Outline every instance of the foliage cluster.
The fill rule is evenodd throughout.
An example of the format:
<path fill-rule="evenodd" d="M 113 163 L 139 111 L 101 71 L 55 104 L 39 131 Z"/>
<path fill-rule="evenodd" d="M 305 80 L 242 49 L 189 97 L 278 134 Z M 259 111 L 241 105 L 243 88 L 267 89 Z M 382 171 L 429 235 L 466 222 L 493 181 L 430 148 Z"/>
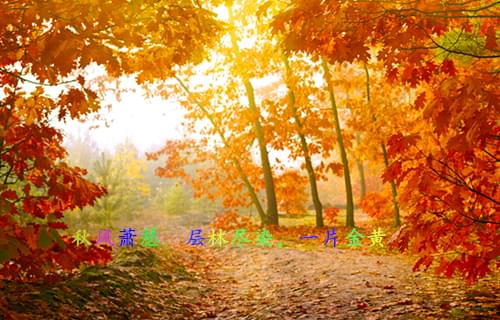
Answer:
<path fill-rule="evenodd" d="M 156 170 L 159 177 L 176 178 L 191 186 L 194 196 L 220 200 L 232 213 L 219 219 L 221 226 L 250 226 L 248 220 L 236 217 L 233 209 L 254 206 L 263 224 L 279 230 L 278 206 L 285 211 L 304 211 L 304 185 L 308 183 L 318 229 L 324 227 L 323 207 L 316 184 L 332 173 L 343 177 L 346 203 L 346 227 L 355 227 L 351 166 L 354 159 L 363 182 L 363 161 L 384 163 L 383 181 L 390 186 L 394 223 L 400 225 L 400 207 L 407 213 L 393 243 L 398 249 L 422 255 L 415 267 L 429 267 L 438 255 L 438 272 L 450 276 L 458 272 L 471 282 L 500 266 L 498 162 L 500 158 L 498 115 L 500 111 L 498 59 L 500 54 L 498 2 L 494 0 L 456 2 L 438 1 L 292 1 L 289 6 L 280 1 L 224 1 L 224 27 L 212 14 L 222 2 L 176 1 L 90 1 L 76 0 L 69 3 L 53 0 L 39 2 L 6 0 L 0 4 L 0 229 L 0 277 L 33 281 L 54 273 L 60 267 L 71 271 L 81 262 L 95 263 L 109 261 L 109 251 L 94 246 L 84 250 L 71 244 L 71 239 L 59 236 L 64 213 L 93 205 L 105 223 L 110 223 L 112 212 L 126 209 L 124 204 L 139 204 L 147 189 L 140 187 L 140 166 L 124 166 L 112 164 L 133 162 L 134 156 L 124 152 L 114 161 L 102 158 L 94 169 L 94 177 L 86 179 L 86 170 L 67 165 L 60 132 L 52 127 L 51 118 L 83 120 L 101 107 L 103 92 L 84 69 L 94 64 L 101 65 L 112 79 L 132 74 L 150 95 L 175 96 L 186 110 L 186 129 L 196 140 L 167 141 L 162 149 L 147 156 L 154 161 L 166 156 L 165 164 Z M 367 213 L 382 204 L 382 198 L 371 195 L 364 204 Z M 297 161 L 308 176 L 288 172 L 291 161 Z M 119 187 L 135 185 L 142 197 L 127 193 Z M 194 68 L 190 63 L 205 60 L 205 67 Z M 172 202 L 182 203 L 173 188 Z M 185 169 L 193 164 L 203 164 L 193 171 Z M 274 150 L 287 154 L 286 159 L 275 154 Z M 97 202 L 107 191 L 110 196 Z M 54 94 L 47 87 L 57 87 Z M 257 86 L 258 80 L 268 85 Z"/>
<path fill-rule="evenodd" d="M 371 217 L 378 220 L 390 217 L 393 213 L 391 205 L 391 200 L 390 196 L 382 192 L 371 192 L 366 194 L 365 198 L 361 201 L 360 206 L 364 212 L 368 214 Z"/>
<path fill-rule="evenodd" d="M 215 229 L 219 229 L 227 231 L 232 231 L 238 229 L 244 228 L 248 231 L 255 231 L 258 226 L 253 223 L 251 218 L 247 216 L 240 215 L 235 212 L 227 212 L 223 214 L 215 217 L 212 225 Z"/>
<path fill-rule="evenodd" d="M 79 1 L 63 2 L 55 0 L 41 1 L 7 1 L 0 2 L 0 207 L 0 278 L 34 281 L 52 274 L 60 268 L 71 271 L 83 262 L 102 263 L 110 260 L 109 251 L 95 246 L 83 249 L 72 244 L 72 239 L 60 236 L 58 231 L 67 227 L 61 220 L 65 212 L 91 205 L 106 192 L 104 188 L 85 179 L 86 171 L 69 165 L 65 161 L 66 152 L 62 145 L 61 132 L 52 126 L 51 119 L 56 117 L 60 120 L 69 118 L 82 120 L 100 108 L 102 97 L 85 69 L 94 63 L 104 67 L 111 77 L 134 74 L 139 83 L 168 78 L 175 66 L 202 59 L 205 45 L 213 42 L 222 28 L 209 12 L 184 1 Z M 194 31 L 198 37 L 191 37 Z"/>

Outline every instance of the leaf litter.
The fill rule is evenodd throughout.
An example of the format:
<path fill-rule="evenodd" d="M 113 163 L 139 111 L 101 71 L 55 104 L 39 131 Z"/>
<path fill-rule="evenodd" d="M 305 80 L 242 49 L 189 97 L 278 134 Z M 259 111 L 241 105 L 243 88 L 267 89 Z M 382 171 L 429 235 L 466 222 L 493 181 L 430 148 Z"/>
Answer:
<path fill-rule="evenodd" d="M 469 288 L 461 279 L 449 279 L 435 276 L 426 271 L 412 272 L 412 260 L 405 256 L 381 255 L 361 251 L 319 247 L 315 250 L 303 250 L 299 247 L 261 248 L 250 245 L 238 248 L 193 247 L 183 244 L 173 235 L 168 238 L 169 248 L 155 249 L 134 248 L 130 250 L 118 250 L 111 265 L 87 267 L 76 277 L 52 284 L 33 284 L 3 283 L 4 302 L 0 307 L 4 319 L 245 319 L 471 319 L 500 319 L 500 300 L 498 272 L 479 281 Z"/>

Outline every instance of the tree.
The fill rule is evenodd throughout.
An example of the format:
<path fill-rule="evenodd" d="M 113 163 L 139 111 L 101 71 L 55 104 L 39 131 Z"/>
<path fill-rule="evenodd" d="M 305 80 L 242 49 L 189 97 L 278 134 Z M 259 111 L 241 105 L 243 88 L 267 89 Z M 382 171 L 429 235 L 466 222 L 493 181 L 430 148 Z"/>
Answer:
<path fill-rule="evenodd" d="M 90 77 L 82 71 L 92 63 L 104 66 L 110 76 L 116 77 L 135 73 L 140 84 L 170 75 L 174 66 L 201 60 L 204 46 L 212 43 L 221 29 L 209 12 L 188 2 L 181 3 L 166 1 L 137 3 L 122 0 L 93 2 L 83 1 L 62 2 L 50 0 L 41 2 L 19 1 L 3 1 L 0 5 L 0 41 L 1 45 L 0 78 L 3 94 L 0 100 L 0 172 L 2 183 L 0 187 L 0 227 L 2 231 L 0 238 L 0 277 L 32 281 L 52 275 L 58 267 L 71 271 L 82 262 L 97 263 L 110 261 L 109 250 L 94 246 L 76 246 L 69 237 L 59 235 L 58 231 L 67 227 L 61 220 L 64 211 L 91 205 L 105 193 L 105 189 L 84 179 L 85 170 L 68 166 L 64 161 L 67 152 L 61 147 L 62 135 L 50 125 L 50 117 L 81 119 L 100 108 L 100 96 L 87 85 Z M 56 96 L 45 90 L 50 85 L 60 89 Z M 30 91 L 24 84 L 34 85 L 35 89 Z M 190 35 L 194 30 L 199 36 L 195 38 Z"/>
<path fill-rule="evenodd" d="M 394 181 L 389 181 L 391 187 L 392 199 L 394 210 L 394 225 L 399 227 L 401 223 L 400 218 L 400 213 L 398 201 L 397 196 L 397 189 L 396 185 Z M 371 102 L 370 85 L 369 71 L 367 66 L 365 63 L 364 67 L 366 76 L 366 87 L 367 103 L 370 110 L 370 106 Z M 389 161 L 385 142 L 381 142 L 381 147 L 383 155 L 385 168 L 389 168 Z M 373 121 L 376 121 L 376 115 L 372 114 Z"/>
<path fill-rule="evenodd" d="M 271 164 L 268 155 L 267 143 L 263 127 L 260 120 L 260 111 L 256 104 L 253 86 L 248 72 L 240 69 L 236 69 L 238 75 L 241 79 L 244 85 L 249 107 L 250 114 L 254 121 L 253 125 L 257 142 L 258 142 L 261 164 L 264 177 L 267 203 L 267 219 L 266 224 L 279 225 L 277 203 Z M 239 67 L 242 68 L 244 64 L 238 43 L 238 38 L 235 29 L 235 23 L 233 10 L 236 10 L 228 4 L 232 4 L 232 0 L 227 2 L 229 17 L 229 22 L 232 26 L 229 31 L 231 42 L 231 48 L 234 54 L 234 58 Z M 245 14 L 246 10 L 240 12 L 240 15 Z M 242 6 L 245 10 L 245 6 Z"/>
<path fill-rule="evenodd" d="M 176 77 L 179 87 L 173 91 L 179 94 L 179 100 L 183 98 L 179 92 L 181 88 L 185 100 L 181 104 L 188 110 L 186 130 L 203 138 L 196 142 L 204 148 L 217 150 L 217 164 L 230 170 L 236 170 L 263 223 L 271 223 L 270 216 L 275 214 L 269 208 L 275 197 L 273 171 L 285 168 L 276 158 L 270 167 L 266 164 L 271 158 L 268 154 L 275 150 L 287 150 L 293 159 L 300 157 L 304 159 L 304 168 L 307 170 L 318 226 L 322 226 L 322 209 L 316 185 L 317 181 L 325 176 L 326 170 L 339 171 L 336 163 L 323 163 L 313 166 L 314 155 L 329 157 L 337 138 L 329 132 L 332 131 L 332 115 L 322 111 L 323 98 L 313 84 L 314 73 L 318 67 L 303 63 L 295 64 L 293 71 L 288 62 L 273 49 L 274 40 L 269 33 L 267 22 L 270 18 L 263 12 L 277 10 L 278 4 L 241 1 L 227 8 L 228 21 L 241 27 L 231 29 L 229 36 L 218 46 L 214 48 L 212 58 L 207 67 L 201 70 L 194 70 L 188 67 L 183 70 L 187 75 L 195 74 L 199 77 L 206 77 L 210 82 L 198 84 Z M 284 74 L 283 78 L 289 89 L 287 97 L 280 94 L 279 82 L 255 88 L 252 81 L 266 80 L 277 72 Z M 266 213 L 262 208 L 262 204 L 257 192 L 261 187 L 259 182 L 263 179 L 266 192 L 265 203 L 269 206 Z M 256 177 L 255 164 L 259 165 L 263 173 L 262 178 Z M 246 12 L 259 11 L 258 17 L 249 16 Z M 241 44 L 255 38 L 255 45 Z M 261 4 L 267 4 L 267 10 L 258 10 Z M 299 83 L 296 79 L 303 77 L 308 80 Z M 175 164 L 185 166 L 183 162 L 175 161 Z M 254 154 L 258 155 L 260 159 L 253 159 Z M 165 172 L 171 171 L 164 166 Z M 171 159 L 176 159 L 170 155 L 166 155 Z M 234 169 L 226 168 L 233 165 Z M 228 189 L 226 185 L 220 188 Z M 251 64 L 255 68 L 248 68 Z"/>
<path fill-rule="evenodd" d="M 190 197 L 186 189 L 180 183 L 176 183 L 173 187 L 169 188 L 165 195 L 161 200 L 163 204 L 162 209 L 165 210 L 166 214 L 171 215 L 179 215 L 187 213 L 190 209 L 191 206 L 190 201 Z"/>
<path fill-rule="evenodd" d="M 367 187 L 366 182 L 364 165 L 363 160 L 358 157 L 355 158 L 355 159 L 358 172 L 359 176 L 360 194 L 360 198 L 361 202 L 365 197 L 367 192 Z M 360 133 L 356 131 L 356 142 L 358 146 L 361 144 L 361 140 Z"/>
<path fill-rule="evenodd" d="M 98 218 L 97 221 L 100 225 L 102 223 L 104 228 L 111 228 L 116 213 L 124 207 L 124 202 L 122 197 L 120 196 L 119 191 L 120 186 L 124 183 L 123 173 L 123 168 L 119 167 L 113 161 L 111 157 L 102 152 L 100 157 L 94 164 L 93 170 L 95 176 L 96 182 L 104 186 L 108 192 L 107 195 L 97 200 L 96 204 L 93 209 Z"/>
<path fill-rule="evenodd" d="M 65 136 L 64 146 L 68 152 L 68 163 L 72 165 L 87 169 L 91 169 L 94 163 L 98 158 L 100 154 L 100 151 L 96 141 L 94 141 L 88 132 L 79 132 L 78 135 L 75 135 L 67 133 Z"/>
<path fill-rule="evenodd" d="M 250 206 L 256 202 L 249 196 L 248 187 L 253 191 L 259 205 L 261 200 L 257 196 L 257 192 L 263 187 L 263 183 L 258 173 L 259 167 L 243 157 L 237 159 L 233 154 L 228 154 L 232 149 L 227 148 L 225 144 L 209 151 L 203 143 L 192 140 L 169 140 L 161 150 L 147 154 L 148 160 L 158 160 L 161 156 L 165 157 L 165 164 L 155 169 L 155 173 L 162 178 L 173 179 L 180 179 L 183 183 L 192 187 L 194 199 L 207 198 L 213 202 L 221 200 L 223 208 L 233 211 Z M 194 170 L 189 170 L 189 165 L 195 166 Z M 265 214 L 263 210 L 259 214 Z M 250 173 L 247 177 L 246 173 Z"/>
<path fill-rule="evenodd" d="M 287 56 L 282 52 L 282 57 L 285 68 L 286 82 L 288 89 L 289 107 L 296 126 L 296 131 L 299 137 L 301 150 L 304 158 L 304 161 L 308 176 L 312 199 L 316 215 L 316 227 L 324 227 L 323 216 L 323 207 L 319 195 L 317 184 L 317 176 L 313 166 L 311 156 L 305 134 L 303 120 L 300 116 L 296 104 L 296 98 L 294 84 L 293 74 Z"/>
<path fill-rule="evenodd" d="M 346 226 L 353 228 L 355 226 L 354 217 L 354 204 L 349 164 L 340 125 L 340 121 L 338 113 L 338 109 L 332 84 L 332 80 L 329 68 L 327 62 L 323 59 L 321 63 L 323 70 L 331 105 L 331 108 L 334 120 L 335 129 L 341 158 L 344 172 L 344 178 L 346 193 Z"/>
<path fill-rule="evenodd" d="M 284 34 L 283 45 L 289 50 L 302 50 L 329 58 L 329 62 L 355 62 L 366 63 L 371 55 L 370 48 L 374 48 L 378 59 L 384 63 L 387 82 L 396 82 L 413 87 L 418 92 L 411 104 L 412 114 L 417 115 L 418 124 L 408 129 L 394 132 L 387 143 L 387 158 L 391 161 L 384 173 L 384 181 L 394 181 L 400 190 L 399 202 L 409 213 L 406 224 L 401 228 L 394 242 L 402 250 L 414 250 L 422 255 L 415 267 L 430 266 L 437 251 L 440 257 L 437 272 L 450 276 L 459 271 L 469 283 L 490 272 L 492 263 L 499 265 L 498 256 L 499 193 L 495 177 L 495 165 L 499 158 L 498 137 L 499 129 L 495 114 L 499 113 L 498 72 L 495 62 L 498 57 L 498 34 L 495 30 L 500 17 L 491 9 L 498 3 L 494 1 L 474 2 L 382 2 L 376 1 L 358 2 L 329 1 L 309 3 L 301 1 L 279 14 L 274 21 L 274 30 Z"/>
<path fill-rule="evenodd" d="M 143 175 L 147 169 L 146 161 L 139 158 L 137 148 L 128 140 L 117 146 L 114 153 L 100 152 L 98 157 L 89 169 L 89 180 L 105 187 L 107 191 L 106 195 L 97 200 L 93 207 L 76 210 L 75 214 L 75 218 L 68 217 L 64 218 L 66 222 L 75 226 L 81 225 L 86 228 L 90 228 L 90 223 L 95 224 L 99 227 L 112 228 L 114 224 L 121 216 L 130 221 L 137 212 L 148 203 L 150 195 L 150 186 Z M 77 152 L 90 147 L 83 145 L 76 145 Z M 92 157 L 92 153 L 87 153 L 87 159 Z M 71 150 L 75 149 L 75 145 L 71 145 Z M 86 142 L 92 144 L 92 139 Z"/>
<path fill-rule="evenodd" d="M 223 129 L 223 124 L 222 119 L 226 117 L 225 113 L 211 111 L 212 107 L 210 102 L 204 102 L 197 98 L 201 96 L 193 93 L 182 80 L 176 77 L 177 81 L 188 96 L 188 101 L 193 101 L 193 103 L 186 102 L 185 105 L 188 109 L 193 104 L 195 108 L 190 111 L 189 119 L 195 122 L 201 119 L 207 119 L 212 127 L 203 133 L 206 135 L 216 135 L 222 143 L 223 152 L 221 154 L 227 155 L 236 170 L 239 177 L 243 183 L 258 213 L 263 224 L 267 223 L 267 215 L 257 194 L 256 186 L 250 180 L 250 176 L 244 171 L 242 159 L 235 154 L 234 149 L 234 143 L 227 136 L 228 131 Z M 157 160 L 159 155 L 164 154 L 168 154 L 169 160 L 174 162 L 172 168 L 177 168 L 186 164 L 188 160 L 179 161 L 179 152 L 174 153 L 175 157 L 170 157 L 170 150 L 173 145 L 178 145 L 179 143 L 172 142 L 167 141 L 166 146 L 160 150 L 149 154 L 148 156 L 150 160 Z M 213 159 L 215 163 L 219 163 L 225 168 L 227 164 L 223 157 L 213 157 L 214 153 L 208 153 L 199 149 L 202 148 L 208 148 L 208 139 L 203 139 L 204 146 L 198 148 L 194 152 L 197 156 L 201 156 L 201 161 L 208 160 L 207 155 Z M 158 175 L 168 177 L 170 173 L 166 175 L 166 168 L 159 168 Z M 184 170 L 173 174 L 175 176 L 186 177 Z M 183 143 L 181 143 L 182 149 L 188 147 Z M 242 143 L 241 138 L 235 144 Z M 211 98 L 211 94 L 203 96 Z M 191 125 L 191 130 L 193 130 L 194 125 Z M 197 185 L 203 187 L 203 183 Z M 229 203 L 225 200 L 224 203 Z"/>
<path fill-rule="evenodd" d="M 257 23 L 256 17 L 248 16 L 247 12 L 257 10 L 259 3 L 246 1 L 235 3 L 228 1 L 225 6 L 227 17 L 228 35 L 226 39 L 213 48 L 211 58 L 206 69 L 197 70 L 187 67 L 182 71 L 189 75 L 195 74 L 199 77 L 206 77 L 211 79 L 209 83 L 203 85 L 190 83 L 190 79 L 176 77 L 186 101 L 182 105 L 188 110 L 189 130 L 204 137 L 202 144 L 211 148 L 216 147 L 226 159 L 217 160 L 223 167 L 234 166 L 238 176 L 241 180 L 260 216 L 263 224 L 278 224 L 278 216 L 272 164 L 270 158 L 269 144 L 273 133 L 266 129 L 266 117 L 262 112 L 260 98 L 256 93 L 252 78 L 259 77 L 265 73 L 269 73 L 267 60 L 268 54 L 272 49 L 272 43 L 266 36 L 264 31 L 267 26 L 263 23 Z M 253 174 L 257 173 L 253 170 L 256 162 L 252 159 L 254 151 L 258 156 L 259 165 L 263 178 L 253 177 L 246 171 L 247 167 Z M 261 187 L 253 184 L 251 180 L 264 181 L 265 203 L 258 198 L 257 190 Z M 256 37 L 260 45 L 249 48 L 241 45 L 241 40 Z M 255 64 L 248 68 L 255 61 L 259 66 L 255 68 Z M 263 209 L 264 204 L 268 209 Z M 240 29 L 237 25 L 243 25 Z M 173 90 L 179 91 L 179 87 Z M 203 129 L 199 129 L 201 123 Z"/>
<path fill-rule="evenodd" d="M 146 205 L 151 195 L 151 187 L 147 181 L 146 182 L 145 174 L 148 168 L 146 160 L 140 157 L 137 149 L 133 143 L 129 140 L 126 140 L 125 142 L 117 146 L 112 160 L 122 173 L 122 181 L 119 186 L 118 192 L 123 201 L 124 205 L 120 210 L 120 213 L 124 215 L 129 221 L 135 215 L 140 208 Z"/>
<path fill-rule="evenodd" d="M 371 64 L 374 73 L 370 76 L 367 65 L 352 64 L 340 67 L 338 72 L 351 81 L 341 83 L 346 97 L 341 97 L 340 103 L 350 106 L 349 110 L 351 114 L 346 124 L 355 133 L 357 145 L 355 152 L 356 159 L 363 158 L 377 163 L 382 161 L 387 169 L 390 160 L 387 158 L 386 145 L 389 138 L 394 132 L 403 131 L 415 126 L 411 123 L 417 119 L 414 112 L 406 106 L 401 105 L 408 93 L 409 88 L 403 85 L 389 84 L 384 81 L 381 63 L 376 61 Z M 394 181 L 388 181 L 391 187 L 395 226 L 399 226 L 400 218 L 396 187 Z M 371 87 L 377 88 L 372 92 Z"/>

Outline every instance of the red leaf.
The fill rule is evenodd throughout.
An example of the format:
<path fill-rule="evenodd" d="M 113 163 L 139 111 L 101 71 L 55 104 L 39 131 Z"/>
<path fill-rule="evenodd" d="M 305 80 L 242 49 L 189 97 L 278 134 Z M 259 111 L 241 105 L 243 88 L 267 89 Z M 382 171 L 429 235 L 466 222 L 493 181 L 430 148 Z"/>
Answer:
<path fill-rule="evenodd" d="M 492 25 L 490 25 L 487 30 L 486 33 L 486 40 L 485 47 L 490 50 L 492 50 L 496 49 L 497 45 L 496 40 L 496 31 L 494 26 Z"/>
<path fill-rule="evenodd" d="M 425 92 L 423 92 L 419 94 L 415 101 L 415 108 L 418 110 L 422 108 L 425 104 L 426 99 L 426 95 Z"/>
<path fill-rule="evenodd" d="M 48 226 L 54 229 L 67 229 L 67 225 L 63 222 L 59 222 L 61 221 L 57 222 L 48 222 Z"/>
<path fill-rule="evenodd" d="M 404 70 L 402 76 L 402 81 L 405 82 L 410 83 L 411 86 L 414 87 L 418 84 L 419 80 L 418 74 L 418 70 L 416 69 L 411 65 L 407 65 Z"/>
<path fill-rule="evenodd" d="M 451 305 L 448 303 L 444 303 L 440 305 L 440 308 L 447 310 L 451 309 Z"/>
<path fill-rule="evenodd" d="M 9 200 L 16 200 L 17 198 L 17 193 L 15 191 L 11 190 L 6 190 L 8 191 L 4 191 L 1 195 L 2 198 Z"/>
<path fill-rule="evenodd" d="M 442 64 L 441 67 L 441 71 L 450 75 L 451 76 L 455 76 L 457 73 L 457 71 L 452 60 L 448 59 L 445 59 Z"/>
<path fill-rule="evenodd" d="M 382 176 L 383 182 L 386 182 L 396 180 L 397 177 L 401 174 L 402 170 L 402 166 L 400 161 L 395 161 L 390 165 L 388 166 Z"/>
<path fill-rule="evenodd" d="M 416 134 L 408 135 L 409 136 L 404 136 L 400 133 L 398 133 L 391 136 L 387 144 L 388 146 L 388 156 L 391 158 L 395 156 L 396 154 L 400 154 L 408 150 L 409 147 L 416 144 L 416 141 L 420 139 L 420 138 L 421 137 Z"/>
<path fill-rule="evenodd" d="M 357 304 L 357 309 L 363 309 L 367 307 L 368 305 L 366 303 L 362 302 Z"/>
<path fill-rule="evenodd" d="M 25 195 L 29 196 L 30 191 L 31 187 L 31 185 L 30 184 L 26 184 L 23 189 L 23 191 L 25 194 Z"/>
<path fill-rule="evenodd" d="M 328 164 L 326 168 L 326 171 L 330 171 L 334 174 L 338 176 L 342 176 L 344 167 L 343 166 L 341 163 L 333 162 L 329 164 Z"/>
<path fill-rule="evenodd" d="M 433 260 L 433 257 L 431 256 L 423 256 L 417 261 L 413 267 L 413 271 L 415 272 L 416 271 L 420 268 L 421 265 L 427 268 L 429 267 Z"/>
<path fill-rule="evenodd" d="M 434 33 L 440 36 L 441 35 L 445 33 L 447 29 L 446 27 L 439 25 L 432 27 L 432 33 Z"/>
<path fill-rule="evenodd" d="M 391 81 L 393 82 L 397 80 L 398 73 L 398 69 L 396 68 L 389 68 L 391 69 L 387 70 L 387 78 Z"/>

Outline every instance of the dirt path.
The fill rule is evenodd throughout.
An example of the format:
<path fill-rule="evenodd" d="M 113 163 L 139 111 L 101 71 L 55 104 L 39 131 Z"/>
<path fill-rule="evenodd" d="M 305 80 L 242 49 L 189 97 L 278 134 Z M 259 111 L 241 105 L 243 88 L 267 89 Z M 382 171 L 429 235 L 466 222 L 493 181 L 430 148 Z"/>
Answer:
<path fill-rule="evenodd" d="M 306 252 L 291 248 L 269 249 L 247 247 L 239 248 L 225 247 L 221 249 L 205 248 L 198 252 L 201 257 L 210 257 L 210 263 L 200 259 L 198 265 L 202 287 L 211 288 L 201 295 L 196 303 L 198 309 L 196 319 L 417 319 L 500 319 L 500 314 L 496 313 L 500 308 L 498 286 L 490 286 L 494 280 L 488 279 L 474 287 L 468 289 L 460 280 L 438 279 L 423 273 L 412 273 L 410 264 L 404 257 L 367 255 L 357 251 L 326 248 Z M 474 309 L 479 302 L 482 307 Z"/>
<path fill-rule="evenodd" d="M 190 291 L 191 305 L 197 310 L 192 319 L 242 319 L 253 320 L 276 319 L 482 319 L 500 319 L 500 278 L 498 274 L 487 277 L 469 288 L 460 278 L 450 279 L 435 276 L 430 272 L 412 272 L 412 261 L 406 256 L 376 255 L 354 250 L 345 250 L 320 246 L 311 251 L 306 251 L 296 248 L 258 248 L 248 245 L 240 249 L 228 246 L 222 248 L 206 247 L 192 251 L 188 256 L 194 271 L 199 274 L 198 292 Z M 178 243 L 187 239 L 190 228 L 169 224 L 165 234 L 170 234 L 168 241 Z"/>
<path fill-rule="evenodd" d="M 160 320 L 243 319 L 250 320 L 281 319 L 350 319 L 500 319 L 500 278 L 497 274 L 481 280 L 478 284 L 468 288 L 460 279 L 436 278 L 425 272 L 413 273 L 411 260 L 404 256 L 382 256 L 351 249 L 347 250 L 321 246 L 304 246 L 300 243 L 288 242 L 284 248 L 261 248 L 248 244 L 239 249 L 227 245 L 222 248 L 183 245 L 189 235 L 190 227 L 165 222 L 161 227 L 161 243 L 169 242 L 168 246 L 157 251 L 141 248 L 116 253 L 114 262 L 107 266 L 88 267 L 78 275 L 55 283 L 29 284 L 10 284 L 0 289 L 0 297 L 6 304 L 0 304 L 0 319 L 156 319 Z M 2 310 L 11 316 L 2 317 Z"/>

